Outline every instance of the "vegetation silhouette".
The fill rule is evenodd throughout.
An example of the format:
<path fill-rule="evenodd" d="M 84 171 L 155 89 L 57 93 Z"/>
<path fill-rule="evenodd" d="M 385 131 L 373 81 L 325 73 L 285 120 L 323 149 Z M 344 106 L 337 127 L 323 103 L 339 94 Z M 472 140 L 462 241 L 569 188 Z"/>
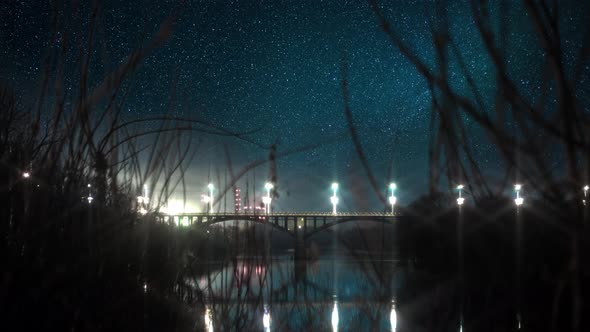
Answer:
<path fill-rule="evenodd" d="M 220 330 L 259 330 L 261 313 L 269 306 L 276 329 L 287 331 L 303 326 L 306 330 L 329 329 L 328 318 L 336 285 L 324 286 L 307 278 L 307 270 L 315 268 L 311 260 L 284 267 L 272 259 L 273 229 L 255 227 L 184 227 L 157 221 L 158 204 L 179 188 L 186 195 L 184 173 L 196 152 L 195 135 L 214 135 L 248 141 L 251 130 L 238 133 L 198 119 L 185 119 L 172 116 L 129 120 L 120 115 L 131 80 L 141 62 L 170 38 L 179 6 L 164 20 L 156 33 L 134 50 L 120 66 L 94 85 L 91 52 L 81 52 L 79 76 L 66 78 L 64 68 L 68 51 L 65 40 L 56 38 L 65 17 L 55 8 L 51 39 L 60 49 L 46 54 L 38 99 L 34 105 L 25 103 L 8 82 L 0 85 L 0 254 L 7 269 L 2 272 L 0 309 L 6 324 L 22 330 L 196 330 L 208 324 L 200 312 L 208 311 Z M 348 299 L 359 309 L 347 328 L 354 330 L 381 330 L 394 300 L 399 317 L 399 330 L 473 330 L 584 331 L 589 330 L 589 236 L 588 205 L 583 187 L 590 175 L 590 138 L 587 115 L 579 98 L 582 72 L 589 53 L 588 38 L 572 71 L 564 61 L 559 30 L 559 2 L 522 1 L 543 54 L 543 90 L 538 102 L 530 102 L 517 87 L 506 64 L 508 28 L 501 18 L 498 30 L 493 27 L 490 3 L 471 1 L 472 17 L 498 81 L 491 95 L 478 89 L 451 32 L 443 0 L 428 9 L 436 64 L 421 59 L 400 37 L 376 0 L 367 1 L 394 51 L 403 54 L 428 83 L 432 95 L 429 193 L 399 211 L 404 217 L 392 224 L 329 231 L 334 243 L 347 249 L 362 273 L 363 298 Z M 489 180 L 475 156 L 466 120 L 481 127 L 496 150 L 505 174 Z M 358 133 L 349 101 L 346 55 L 342 62 L 344 117 L 361 164 L 378 198 L 386 205 Z M 230 181 L 215 199 L 219 201 L 249 169 L 269 163 L 270 179 L 277 181 L 276 159 L 318 147 L 314 144 L 280 152 L 273 143 L 267 160 L 256 160 L 234 173 L 227 151 Z M 519 208 L 505 193 L 516 180 L 527 189 L 526 203 Z M 83 42 L 96 47 L 93 36 L 101 11 L 97 1 L 91 9 L 91 20 Z M 456 90 L 448 77 L 451 69 L 462 74 L 469 90 Z M 469 202 L 460 208 L 455 204 L 455 185 L 465 184 Z M 152 185 L 147 206 L 136 200 L 147 182 Z M 564 157 L 558 168 L 545 152 L 547 145 Z M 294 287 L 298 295 L 288 310 L 279 309 Z M 79 91 L 74 97 L 63 92 L 66 81 Z M 506 17 L 507 1 L 498 2 L 499 17 Z M 402 287 L 391 283 L 399 273 L 406 275 Z M 280 274 L 284 284 L 274 286 L 272 273 Z M 387 255 L 396 257 L 394 264 L 384 264 Z M 315 247 L 312 254 L 316 259 L 324 250 Z M 507 117 L 515 124 L 510 129 L 505 124 Z M 144 126 L 157 120 L 157 128 Z"/>

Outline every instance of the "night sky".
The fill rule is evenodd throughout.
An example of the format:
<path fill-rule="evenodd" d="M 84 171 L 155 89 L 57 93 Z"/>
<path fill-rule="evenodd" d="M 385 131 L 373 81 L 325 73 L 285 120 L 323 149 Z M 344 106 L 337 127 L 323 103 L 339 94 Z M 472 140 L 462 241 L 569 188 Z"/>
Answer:
<path fill-rule="evenodd" d="M 386 38 L 366 1 L 277 1 L 187 1 L 179 6 L 175 1 L 129 1 L 104 1 L 96 36 L 99 47 L 93 49 L 92 68 L 94 84 L 106 73 L 110 72 L 135 48 L 157 31 L 159 24 L 177 7 L 178 17 L 171 39 L 147 58 L 127 85 L 130 89 L 124 105 L 126 119 L 170 113 L 177 116 L 203 119 L 237 132 L 261 129 L 246 137 L 253 142 L 209 136 L 204 138 L 187 178 L 191 200 L 197 200 L 210 178 L 215 182 L 218 169 L 222 180 L 227 166 L 222 145 L 227 144 L 231 152 L 234 171 L 254 160 L 267 158 L 269 145 L 277 143 L 279 153 L 318 142 L 320 147 L 280 159 L 277 170 L 278 182 L 275 210 L 329 210 L 330 182 L 339 181 L 342 189 L 342 210 L 382 210 L 362 168 L 347 132 L 341 86 L 341 59 L 347 54 L 350 101 L 355 123 L 373 171 L 385 190 L 391 174 L 398 187 L 399 200 L 406 204 L 427 190 L 427 158 L 431 97 L 425 81 Z M 51 8 L 36 1 L 4 0 L 0 5 L 0 80 L 12 82 L 25 100 L 34 100 L 39 90 L 43 54 L 57 46 L 50 40 Z M 538 97 L 542 53 L 520 1 L 509 1 L 508 65 L 513 79 L 530 99 Z M 484 94 L 494 90 L 495 75 L 473 22 L 469 1 L 449 1 L 447 8 L 451 31 L 478 86 Z M 429 24 L 434 1 L 381 1 L 384 13 L 398 34 L 430 65 L 434 60 Z M 590 20 L 588 2 L 564 2 L 560 17 L 566 63 L 573 66 Z M 62 12 L 67 18 L 63 34 L 73 39 L 82 37 L 88 24 L 89 8 L 81 8 L 82 16 L 78 18 L 68 1 Z M 484 169 L 498 168 L 494 152 L 478 127 L 470 128 L 475 146 L 476 157 Z M 268 164 L 256 168 L 256 183 L 259 194 L 268 175 Z M 67 70 L 74 77 L 77 46 L 72 41 Z M 466 87 L 464 78 L 452 67 L 451 81 L 458 90 Z M 170 108 L 169 100 L 173 88 L 177 96 L 176 104 Z M 587 86 L 579 98 L 589 101 Z M 588 79 L 590 69 L 587 65 L 582 84 Z M 494 15 L 499 15 L 495 4 L 490 6 Z M 252 186 L 254 174 L 250 173 L 247 179 Z M 246 178 L 238 183 L 245 190 Z M 74 79 L 69 88 L 76 92 Z"/>

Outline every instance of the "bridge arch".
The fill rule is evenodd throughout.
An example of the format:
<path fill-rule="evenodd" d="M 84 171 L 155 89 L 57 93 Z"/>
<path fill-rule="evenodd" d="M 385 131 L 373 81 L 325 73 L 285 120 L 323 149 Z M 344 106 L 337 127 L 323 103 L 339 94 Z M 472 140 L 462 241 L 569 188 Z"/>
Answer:
<path fill-rule="evenodd" d="M 304 235 L 304 239 L 308 239 L 313 236 L 336 225 L 339 225 L 355 221 L 360 222 L 366 222 L 366 221 L 370 222 L 392 224 L 392 218 L 372 217 L 360 218 L 356 216 L 352 216 L 350 217 L 345 217 L 329 223 L 320 226 L 308 231 Z"/>
<path fill-rule="evenodd" d="M 237 214 L 236 216 L 232 217 L 226 217 L 226 216 L 219 218 L 215 218 L 210 221 L 199 223 L 193 223 L 198 225 L 208 226 L 228 221 L 248 221 L 264 225 L 269 225 L 276 229 L 277 229 L 294 237 L 295 233 L 287 228 L 276 223 L 268 222 L 264 217 L 266 216 L 252 216 L 242 215 L 241 219 Z"/>
<path fill-rule="evenodd" d="M 249 221 L 260 224 L 269 225 L 276 229 L 289 234 L 294 237 L 300 239 L 307 239 L 314 235 L 335 225 L 347 223 L 353 221 L 363 221 L 383 223 L 392 223 L 401 216 L 384 213 L 372 213 L 340 213 L 336 214 L 328 213 L 283 213 L 261 214 L 225 213 L 208 213 L 182 214 L 171 216 L 161 216 L 161 220 L 168 221 L 172 217 L 178 225 L 181 219 L 192 225 L 201 225 L 206 226 L 228 221 Z"/>

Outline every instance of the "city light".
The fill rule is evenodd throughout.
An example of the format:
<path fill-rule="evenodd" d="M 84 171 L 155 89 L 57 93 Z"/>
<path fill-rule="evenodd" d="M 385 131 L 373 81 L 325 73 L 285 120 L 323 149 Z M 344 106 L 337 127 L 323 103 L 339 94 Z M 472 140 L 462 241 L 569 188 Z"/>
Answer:
<path fill-rule="evenodd" d="M 339 200 L 337 196 L 336 195 L 338 188 L 338 183 L 332 183 L 331 187 L 333 191 L 333 196 L 330 197 L 330 201 L 333 206 L 333 210 L 332 213 L 336 215 L 337 211 L 336 207 L 338 203 Z"/>
<path fill-rule="evenodd" d="M 211 183 L 210 182 L 207 186 L 207 187 L 209 191 L 209 197 L 208 201 L 209 205 L 209 213 L 212 213 L 213 211 L 213 195 L 214 185 Z"/>
<path fill-rule="evenodd" d="M 395 190 L 397 187 L 395 183 L 390 183 L 389 187 L 391 191 L 391 195 L 389 198 L 389 202 L 391 206 L 391 214 L 393 215 L 395 214 L 395 210 L 394 209 L 397 199 L 397 198 L 394 194 Z"/>
<path fill-rule="evenodd" d="M 520 184 L 515 184 L 514 189 L 515 187 L 516 196 L 515 201 L 514 199 L 516 205 L 519 206 L 523 204 L 524 200 L 520 195 L 520 192 L 522 188 L 522 185 Z"/>
<path fill-rule="evenodd" d="M 164 213 L 165 215 L 172 216 L 176 216 L 189 213 L 200 213 L 200 208 L 193 204 L 189 201 L 185 201 L 184 199 L 169 199 L 164 206 L 160 208 L 160 212 Z"/>
<path fill-rule="evenodd" d="M 92 187 L 91 184 L 87 184 L 88 192 L 88 196 L 87 198 L 88 204 L 91 204 L 94 198 L 92 197 L 92 193 L 90 188 Z"/>
<path fill-rule="evenodd" d="M 265 207 L 265 214 L 269 214 L 270 209 L 271 199 L 269 196 L 263 196 L 262 199 L 262 201 Z"/>
<path fill-rule="evenodd" d="M 147 204 L 149 203 L 149 199 L 148 194 L 147 185 L 144 184 L 143 189 L 143 195 L 137 197 L 138 206 L 136 207 L 138 208 L 138 212 L 143 215 L 147 214 Z M 89 183 L 88 185 L 89 189 L 91 186 Z"/>
<path fill-rule="evenodd" d="M 24 172 L 23 174 L 23 178 L 29 178 L 30 177 L 30 173 L 28 172 Z"/>
<path fill-rule="evenodd" d="M 457 186 L 457 189 L 459 193 L 459 197 L 457 199 L 457 204 L 460 206 L 464 204 L 464 198 L 462 197 L 462 193 L 464 186 L 461 184 Z"/>
<path fill-rule="evenodd" d="M 590 188 L 590 186 L 589 185 L 585 185 L 583 188 L 584 198 L 582 201 L 584 206 L 585 204 L 586 206 L 586 203 L 587 193 Z"/>
<path fill-rule="evenodd" d="M 273 187 L 274 187 L 272 183 L 268 182 L 266 183 L 265 184 L 265 188 L 267 191 L 267 196 L 265 197 L 263 197 L 263 202 L 265 206 L 265 213 L 268 214 L 270 213 L 271 209 L 271 203 L 272 199 L 270 195 L 270 192 Z"/>

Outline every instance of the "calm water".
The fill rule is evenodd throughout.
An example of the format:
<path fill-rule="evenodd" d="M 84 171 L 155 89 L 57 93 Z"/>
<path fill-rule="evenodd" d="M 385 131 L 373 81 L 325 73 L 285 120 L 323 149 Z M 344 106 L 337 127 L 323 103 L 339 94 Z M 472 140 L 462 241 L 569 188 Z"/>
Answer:
<path fill-rule="evenodd" d="M 199 330 L 216 331 L 244 330 L 249 331 L 344 331 L 364 330 L 395 331 L 398 324 L 398 314 L 396 310 L 396 294 L 404 285 L 410 268 L 393 259 L 376 260 L 367 258 L 338 256 L 321 258 L 314 261 L 295 261 L 289 255 L 267 259 L 261 257 L 243 258 L 226 263 L 221 269 L 211 266 L 211 271 L 195 282 L 195 286 L 201 291 L 205 300 L 204 307 L 200 309 L 202 317 Z"/>

